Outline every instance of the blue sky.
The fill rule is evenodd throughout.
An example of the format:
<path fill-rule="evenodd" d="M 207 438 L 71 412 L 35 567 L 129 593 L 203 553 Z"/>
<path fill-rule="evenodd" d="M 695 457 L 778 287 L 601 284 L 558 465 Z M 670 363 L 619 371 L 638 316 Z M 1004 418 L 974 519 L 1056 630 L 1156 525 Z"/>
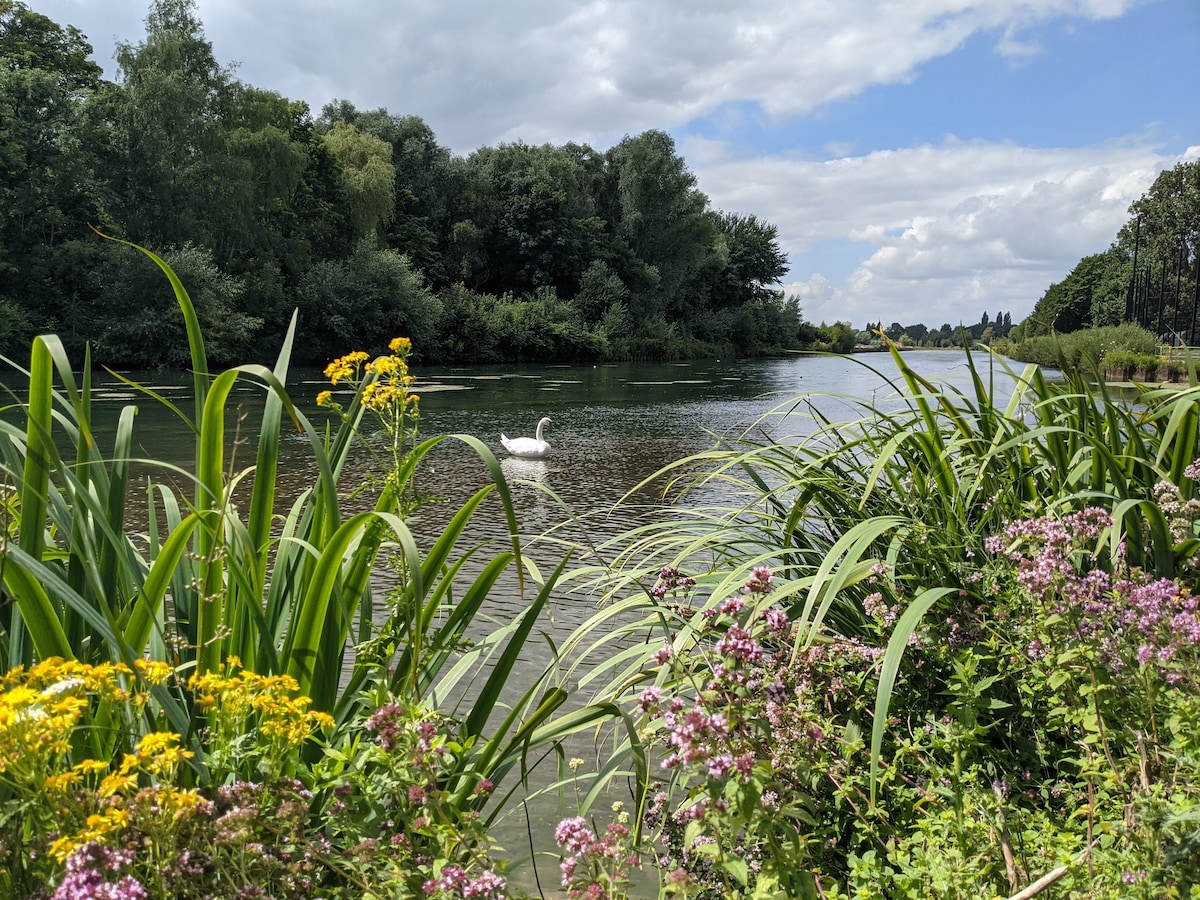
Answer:
<path fill-rule="evenodd" d="M 715 207 L 772 221 L 792 264 L 783 289 L 798 296 L 811 321 L 958 323 L 1005 311 L 1020 321 L 1052 281 L 1061 280 L 1082 256 L 1104 250 L 1159 170 L 1200 157 L 1200 4 L 1197 0 L 765 0 L 509 0 L 502 4 L 480 0 L 288 0 L 197 0 L 198 11 L 219 62 L 236 63 L 243 80 L 319 107 L 335 98 L 425 118 L 443 144 L 459 155 L 504 141 L 589 143 L 600 150 L 650 127 L 668 131 Z M 139 41 L 148 4 L 145 0 L 32 0 L 31 7 L 88 35 L 110 77 L 116 40 Z"/>

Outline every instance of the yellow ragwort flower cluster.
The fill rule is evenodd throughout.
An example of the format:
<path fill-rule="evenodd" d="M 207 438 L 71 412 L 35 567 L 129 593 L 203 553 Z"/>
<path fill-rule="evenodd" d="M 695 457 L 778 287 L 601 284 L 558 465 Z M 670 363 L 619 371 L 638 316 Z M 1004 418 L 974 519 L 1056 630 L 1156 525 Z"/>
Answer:
<path fill-rule="evenodd" d="M 145 692 L 130 693 L 133 672 L 123 664 L 90 665 L 59 658 L 49 658 L 28 669 L 18 666 L 0 677 L 0 775 L 13 784 L 28 790 L 39 790 L 50 776 L 61 774 L 71 750 L 72 736 L 95 698 L 101 703 L 125 703 L 131 701 L 136 708 L 145 701 Z M 158 679 L 161 670 L 138 666 Z"/>
<path fill-rule="evenodd" d="M 324 372 L 325 377 L 335 386 L 342 381 L 359 381 L 363 364 L 368 361 L 369 355 L 362 351 L 354 351 L 329 363 Z"/>
<path fill-rule="evenodd" d="M 373 374 L 376 379 L 363 386 L 361 400 L 364 406 L 376 412 L 387 412 L 402 418 L 406 414 L 416 418 L 419 397 L 409 392 L 415 381 L 408 368 L 407 359 L 413 349 L 411 339 L 399 336 L 389 342 L 390 355 L 381 356 L 371 361 L 364 351 L 355 351 L 331 362 L 323 372 L 334 386 L 344 382 L 356 387 Z M 332 408 L 336 406 L 331 391 L 323 390 L 316 395 L 317 407 Z"/>
<path fill-rule="evenodd" d="M 148 690 L 135 688 L 138 680 L 146 688 L 166 683 L 175 672 L 166 662 L 136 660 L 132 669 L 122 664 L 91 665 L 55 658 L 38 663 L 28 670 L 18 666 L 0 678 L 0 779 L 27 796 L 44 797 L 49 808 L 64 811 L 60 827 L 68 829 L 50 845 L 50 853 L 60 862 L 91 841 L 102 842 L 128 825 L 130 798 L 151 791 L 156 814 L 170 818 L 204 801 L 197 792 L 173 786 L 181 764 L 194 754 L 180 745 L 179 735 L 173 732 L 152 732 L 142 735 L 132 753 L 126 753 L 114 771 L 110 761 L 86 758 L 71 765 L 72 741 L 77 729 L 96 720 L 93 704 L 115 703 L 132 709 L 135 716 L 148 697 Z M 71 828 L 71 809 L 84 819 L 82 827 Z M 149 780 L 153 787 L 141 787 Z"/>
<path fill-rule="evenodd" d="M 289 675 L 265 676 L 243 670 L 237 657 L 229 657 L 222 673 L 195 674 L 189 681 L 189 687 L 194 693 L 198 705 L 205 710 L 215 726 L 229 736 L 248 731 L 251 716 L 257 715 L 256 730 L 277 752 L 297 748 L 310 739 L 316 730 L 331 728 L 334 723 L 329 714 L 309 709 L 311 698 L 298 694 L 298 683 Z"/>

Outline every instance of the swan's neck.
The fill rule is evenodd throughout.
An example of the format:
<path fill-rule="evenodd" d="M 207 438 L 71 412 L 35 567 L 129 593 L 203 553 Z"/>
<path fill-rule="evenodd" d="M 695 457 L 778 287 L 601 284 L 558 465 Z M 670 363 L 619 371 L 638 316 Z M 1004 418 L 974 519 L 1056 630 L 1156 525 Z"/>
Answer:
<path fill-rule="evenodd" d="M 543 433 L 544 421 L 539 421 L 536 427 L 535 436 L 536 440 L 540 443 L 543 439 Z"/>

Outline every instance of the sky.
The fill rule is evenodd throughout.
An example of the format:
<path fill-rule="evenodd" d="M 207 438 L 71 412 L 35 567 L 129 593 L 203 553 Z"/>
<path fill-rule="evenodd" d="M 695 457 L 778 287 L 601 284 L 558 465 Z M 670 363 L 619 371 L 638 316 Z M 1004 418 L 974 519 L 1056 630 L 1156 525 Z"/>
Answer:
<path fill-rule="evenodd" d="M 217 59 L 248 84 L 308 102 L 315 113 L 333 99 L 422 118 L 457 156 L 504 142 L 585 143 L 600 151 L 651 128 L 667 132 L 714 207 L 772 222 L 791 267 L 782 285 L 812 322 L 969 324 L 1007 311 L 1015 323 L 1083 257 L 1106 249 L 1158 172 L 1200 155 L 1200 0 L 505 0 L 197 0 L 196 9 Z M 30 8 L 85 33 L 111 79 L 116 43 L 141 41 L 149 0 L 25 0 Z"/>

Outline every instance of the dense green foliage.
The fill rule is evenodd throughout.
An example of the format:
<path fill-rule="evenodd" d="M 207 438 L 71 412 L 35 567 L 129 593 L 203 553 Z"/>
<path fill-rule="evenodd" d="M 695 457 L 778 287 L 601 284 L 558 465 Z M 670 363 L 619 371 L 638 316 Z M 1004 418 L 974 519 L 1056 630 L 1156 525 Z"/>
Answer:
<path fill-rule="evenodd" d="M 871 323 L 858 335 L 859 343 L 866 344 L 880 341 L 881 334 L 894 344 L 907 347 L 937 348 L 960 347 L 977 343 L 989 345 L 1008 336 L 1013 327 L 1011 313 L 999 312 L 993 320 L 985 310 L 978 322 L 970 325 L 964 324 L 952 325 L 944 322 L 937 330 L 920 323 L 905 325 L 895 321 L 885 328 L 881 322 Z"/>
<path fill-rule="evenodd" d="M 78 380 L 57 337 L 34 339 L 26 393 L 0 422 L 0 795 L 0 896 L 241 897 L 252 889 L 281 897 L 494 898 L 509 895 L 490 826 L 524 795 L 529 767 L 552 758 L 580 808 L 555 829 L 567 896 L 627 898 L 637 865 L 658 876 L 661 896 L 868 899 L 1026 896 L 1047 878 L 1077 898 L 1195 898 L 1200 891 L 1197 845 L 1200 628 L 1200 385 L 1144 392 L 1130 405 L 1070 374 L 1062 384 L 968 358 L 965 387 L 929 382 L 891 350 L 899 375 L 852 420 L 834 421 L 793 400 L 743 434 L 660 472 L 678 501 L 632 532 L 580 549 L 556 527 L 538 537 L 547 550 L 562 542 L 561 563 L 547 575 L 529 560 L 499 463 L 471 436 L 420 440 L 408 338 L 392 338 L 380 357 L 356 350 L 330 362 L 317 404 L 334 418 L 316 428 L 287 397 L 291 332 L 273 369 L 250 364 L 210 374 L 200 320 L 175 271 L 151 255 L 174 285 L 194 374 L 195 414 L 177 413 L 197 438 L 190 497 L 162 475 L 150 474 L 151 516 L 137 524 L 128 513 L 135 408 L 125 408 L 109 452 L 94 441 L 88 373 Z M 414 475 L 446 439 L 468 444 L 492 477 L 425 542 L 408 530 L 407 517 L 427 500 Z M 512 683 L 554 592 L 601 602 L 526 686 Z M 261 385 L 265 396 L 253 467 L 237 470 L 225 417 L 230 391 L 243 378 Z M 287 417 L 309 444 L 314 483 L 275 514 L 279 441 Z M 513 578 L 528 601 L 523 613 L 471 641 L 466 631 L 501 578 Z M 351 507 L 340 479 L 352 448 L 368 446 L 380 464 Z M 496 544 L 466 537 L 481 505 L 498 500 L 503 523 Z M 595 771 L 567 753 L 574 734 L 599 728 L 606 740 Z M 776 417 L 791 435 L 798 416 L 813 417 L 804 437 L 774 441 Z"/>
<path fill-rule="evenodd" d="M 279 346 L 293 309 L 299 307 L 296 360 L 313 363 L 342 347 L 401 333 L 412 335 L 426 362 L 678 357 L 713 353 L 759 354 L 805 346 L 816 337 L 795 302 L 776 289 L 787 269 L 774 226 L 755 217 L 713 210 L 667 134 L 656 130 L 628 137 L 605 152 L 582 146 L 505 144 L 454 157 L 420 119 L 333 102 L 315 120 L 304 104 L 241 82 L 215 59 L 191 0 L 153 0 L 142 42 L 117 46 L 117 83 L 104 81 L 83 36 L 40 15 L 18 0 L 0 0 L 0 115 L 5 123 L 0 151 L 0 352 L 17 353 L 39 332 L 57 332 L 73 359 L 90 339 L 97 362 L 126 365 L 174 365 L 183 322 L 146 287 L 157 275 L 142 257 L 96 239 L 89 226 L 154 249 L 189 275 L 214 362 L 252 359 L 256 348 Z"/>
<path fill-rule="evenodd" d="M 1197 551 L 1200 546 L 1200 387 L 1142 392 L 1137 405 L 1116 401 L 1080 378 L 1048 383 L 1034 365 L 1019 373 L 971 361 L 966 385 L 930 383 L 893 354 L 900 371 L 893 396 L 863 402 L 862 418 L 832 422 L 817 416 L 811 436 L 774 443 L 770 418 L 738 438 L 667 469 L 681 495 L 676 515 L 593 549 L 603 563 L 568 574 L 581 592 L 602 596 L 605 608 L 575 637 L 597 694 L 637 713 L 647 750 L 665 764 L 645 797 L 643 836 L 655 838 L 664 896 L 893 898 L 1032 897 L 1055 883 L 1053 895 L 1086 898 L 1185 898 L 1200 895 L 1196 669 L 1200 651 Z M 579 892 L 616 881 L 624 898 L 628 874 L 593 850 L 571 856 L 590 867 L 570 881 Z M 790 402 L 777 412 L 788 435 L 808 405 Z"/>
<path fill-rule="evenodd" d="M 1122 227 L 1109 250 L 1083 258 L 1063 281 L 1051 285 L 1019 328 L 1017 339 L 1116 325 L 1124 321 L 1137 321 L 1158 336 L 1173 333 L 1189 338 L 1196 280 L 1200 257 L 1200 161 L 1181 163 L 1159 174 L 1148 192 L 1130 206 L 1131 219 Z"/>
<path fill-rule="evenodd" d="M 1122 324 L 1081 330 L 1059 335 L 1055 334 L 1027 337 L 1009 348 L 1008 355 L 1019 360 L 1053 368 L 1094 369 L 1114 350 L 1122 350 L 1138 354 L 1158 355 L 1159 343 L 1153 334 L 1134 324 Z"/>

